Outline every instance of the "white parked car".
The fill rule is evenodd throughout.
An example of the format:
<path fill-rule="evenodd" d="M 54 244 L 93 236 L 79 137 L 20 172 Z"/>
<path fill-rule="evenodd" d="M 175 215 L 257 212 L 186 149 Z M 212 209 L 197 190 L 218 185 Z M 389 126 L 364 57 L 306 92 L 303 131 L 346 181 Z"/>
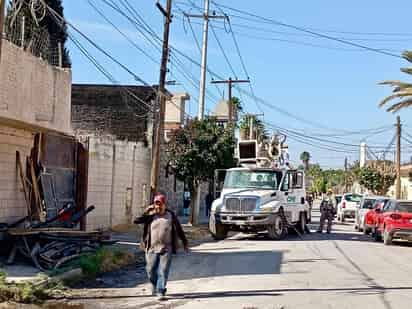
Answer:
<path fill-rule="evenodd" d="M 368 211 L 374 208 L 375 202 L 378 200 L 383 200 L 388 199 L 388 198 L 381 196 L 369 196 L 365 195 L 367 196 L 363 196 L 362 201 L 361 199 L 360 205 L 356 212 L 355 216 L 355 220 L 354 227 L 360 231 L 363 231 L 365 228 L 364 223 L 365 225 L 365 216 Z"/>
<path fill-rule="evenodd" d="M 357 210 L 360 204 L 362 197 L 362 195 L 351 193 L 347 193 L 342 196 L 342 200 L 341 201 L 337 206 L 337 219 L 342 222 L 344 222 L 346 218 L 355 218 Z"/>

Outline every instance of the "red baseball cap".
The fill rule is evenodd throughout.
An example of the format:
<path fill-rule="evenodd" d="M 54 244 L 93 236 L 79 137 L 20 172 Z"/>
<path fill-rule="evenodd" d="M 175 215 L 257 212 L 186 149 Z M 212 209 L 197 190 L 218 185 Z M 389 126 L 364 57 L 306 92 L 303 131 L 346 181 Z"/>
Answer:
<path fill-rule="evenodd" d="M 165 195 L 161 194 L 156 194 L 154 198 L 154 203 L 159 202 L 163 204 L 167 203 L 166 202 L 166 198 Z"/>

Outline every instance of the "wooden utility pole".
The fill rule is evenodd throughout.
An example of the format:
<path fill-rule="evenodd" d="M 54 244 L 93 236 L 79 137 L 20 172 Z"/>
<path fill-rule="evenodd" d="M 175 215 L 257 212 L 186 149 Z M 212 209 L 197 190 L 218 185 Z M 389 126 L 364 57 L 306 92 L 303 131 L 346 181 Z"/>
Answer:
<path fill-rule="evenodd" d="M 166 9 L 165 9 L 158 3 L 155 4 L 165 17 L 164 26 L 163 42 L 161 63 L 160 72 L 159 85 L 157 93 L 157 106 L 159 109 L 159 114 L 155 113 L 155 124 L 154 122 L 155 130 L 152 158 L 151 181 L 151 199 L 158 189 L 158 183 L 160 171 L 160 150 L 163 138 L 164 132 L 165 107 L 166 95 L 165 82 L 166 84 L 167 67 L 169 48 L 169 41 L 170 25 L 172 17 L 171 13 L 172 7 L 172 0 L 167 0 Z"/>
<path fill-rule="evenodd" d="M 210 83 L 215 84 L 227 84 L 228 86 L 228 123 L 231 125 L 233 122 L 233 113 L 232 94 L 232 85 L 235 83 L 250 83 L 250 80 L 237 80 L 239 79 L 234 80 L 231 78 L 227 79 L 229 80 L 214 80 Z"/>
<path fill-rule="evenodd" d="M 5 11 L 5 1 L 7 0 L 0 0 L 0 62 L 1 64 L 2 49 L 2 45 L 3 31 L 4 27 Z"/>
<path fill-rule="evenodd" d="M 397 116 L 396 131 L 397 140 L 396 149 L 396 199 L 400 199 L 401 197 L 401 180 L 400 176 L 401 158 L 401 129 L 400 116 Z"/>

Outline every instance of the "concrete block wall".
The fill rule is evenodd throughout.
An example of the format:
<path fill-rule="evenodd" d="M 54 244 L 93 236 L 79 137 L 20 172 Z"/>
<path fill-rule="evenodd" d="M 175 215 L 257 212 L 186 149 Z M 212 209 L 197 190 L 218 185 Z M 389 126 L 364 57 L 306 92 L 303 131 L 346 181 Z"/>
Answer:
<path fill-rule="evenodd" d="M 20 152 L 23 168 L 25 170 L 25 159 L 30 153 L 33 143 L 33 134 L 32 132 L 20 129 L 14 129 L 0 124 L 0 222 L 5 222 L 10 223 L 27 215 L 27 209 L 22 189 L 20 177 L 16 168 L 16 150 Z"/>
<path fill-rule="evenodd" d="M 87 226 L 88 229 L 104 229 L 132 223 L 133 218 L 142 212 L 146 204 L 144 201 L 149 196 L 150 180 L 150 150 L 141 143 L 134 143 L 123 141 L 117 141 L 112 137 L 107 136 L 105 137 L 89 137 L 89 184 L 87 205 L 95 205 L 96 209 L 88 215 Z"/>

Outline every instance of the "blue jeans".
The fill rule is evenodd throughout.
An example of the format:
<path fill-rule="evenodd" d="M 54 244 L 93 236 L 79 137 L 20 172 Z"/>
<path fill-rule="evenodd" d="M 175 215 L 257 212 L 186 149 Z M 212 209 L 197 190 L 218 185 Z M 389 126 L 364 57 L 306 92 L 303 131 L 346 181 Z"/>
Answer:
<path fill-rule="evenodd" d="M 152 285 L 155 291 L 163 295 L 166 293 L 166 286 L 169 274 L 170 267 L 172 258 L 172 254 L 169 252 L 160 253 L 146 252 L 146 268 L 147 274 Z"/>

